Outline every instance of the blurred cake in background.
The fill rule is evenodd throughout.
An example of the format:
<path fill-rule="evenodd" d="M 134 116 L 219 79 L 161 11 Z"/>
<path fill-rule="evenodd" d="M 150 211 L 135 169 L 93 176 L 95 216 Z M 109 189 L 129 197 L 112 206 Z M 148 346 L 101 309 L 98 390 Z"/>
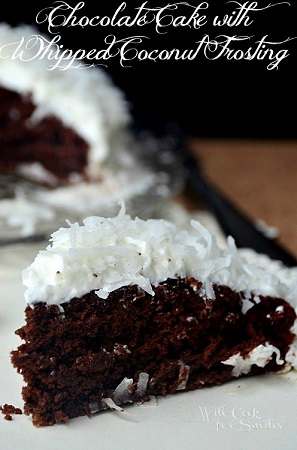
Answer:
<path fill-rule="evenodd" d="M 98 180 L 102 174 L 102 164 L 118 141 L 124 138 L 130 118 L 129 106 L 123 94 L 112 82 L 105 72 L 96 68 L 71 68 L 64 70 L 58 68 L 51 70 L 52 61 L 45 57 L 38 57 L 38 50 L 46 38 L 40 39 L 40 33 L 31 26 L 24 25 L 14 28 L 3 22 L 0 26 L 0 96 L 1 100 L 0 107 L 1 128 L 0 143 L 0 172 L 18 173 L 26 177 L 51 184 L 65 184 L 79 179 Z M 14 53 L 23 38 L 23 42 L 18 52 L 19 56 L 15 58 Z"/>
<path fill-rule="evenodd" d="M 138 155 L 139 149 L 130 129 L 132 121 L 128 102 L 124 94 L 113 82 L 107 71 L 99 67 L 88 67 L 81 61 L 62 71 L 63 59 L 57 68 L 51 70 L 51 66 L 57 62 L 53 58 L 39 57 L 39 48 L 49 43 L 53 38 L 41 35 L 37 29 L 28 25 L 13 27 L 6 23 L 0 23 L 0 163 L 1 189 L 0 225 L 21 227 L 21 234 L 30 234 L 46 220 L 55 220 L 60 213 L 64 222 L 65 218 L 103 213 L 114 205 L 117 209 L 119 200 L 128 201 L 157 187 L 158 194 L 167 195 L 167 179 L 164 172 L 157 173 L 146 165 Z M 51 44 L 52 52 L 57 52 L 58 44 Z"/>

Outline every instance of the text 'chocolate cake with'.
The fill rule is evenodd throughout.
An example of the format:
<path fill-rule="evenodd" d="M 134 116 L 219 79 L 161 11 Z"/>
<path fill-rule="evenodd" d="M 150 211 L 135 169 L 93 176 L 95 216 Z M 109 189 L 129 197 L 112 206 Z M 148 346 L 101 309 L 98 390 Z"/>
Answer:
<path fill-rule="evenodd" d="M 26 324 L 15 333 L 25 342 L 12 352 L 12 363 L 24 378 L 23 396 L 25 413 L 32 416 L 33 424 L 37 426 L 52 425 L 82 415 L 89 415 L 108 408 L 121 409 L 123 404 L 150 400 L 150 396 L 161 396 L 220 384 L 238 377 L 289 370 L 296 365 L 296 335 L 294 329 L 296 315 L 293 306 L 297 291 L 296 280 L 285 284 L 276 274 L 244 260 L 230 237 L 227 248 L 219 248 L 215 239 L 199 222 L 192 221 L 190 230 L 179 230 L 170 221 L 151 219 L 147 221 L 129 217 L 123 205 L 118 215 L 112 218 L 87 217 L 82 225 L 75 223 L 59 229 L 52 235 L 51 244 L 37 255 L 36 259 L 23 273 L 23 283 L 26 287 Z"/>

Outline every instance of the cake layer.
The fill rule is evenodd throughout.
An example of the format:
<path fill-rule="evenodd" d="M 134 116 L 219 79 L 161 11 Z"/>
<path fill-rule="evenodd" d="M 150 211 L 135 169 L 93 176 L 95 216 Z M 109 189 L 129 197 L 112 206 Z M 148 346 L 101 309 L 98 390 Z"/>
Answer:
<path fill-rule="evenodd" d="M 33 423 L 38 426 L 49 425 L 60 422 L 67 422 L 69 418 L 93 413 L 110 407 L 116 409 L 122 404 L 147 400 L 152 395 L 163 395 L 220 384 L 236 377 L 290 369 L 294 335 L 290 330 L 296 318 L 293 308 L 283 300 L 271 297 L 251 297 L 252 307 L 245 311 L 242 295 L 225 286 L 213 285 L 213 298 L 206 297 L 202 283 L 192 278 L 169 279 L 155 287 L 152 295 L 135 286 L 124 287 L 114 290 L 107 299 L 99 298 L 94 291 L 83 296 L 61 304 L 63 310 L 57 306 L 40 303 L 26 307 L 26 325 L 16 332 L 26 342 L 12 353 L 12 363 L 22 375 L 26 384 L 23 390 L 26 414 L 32 415 Z"/>

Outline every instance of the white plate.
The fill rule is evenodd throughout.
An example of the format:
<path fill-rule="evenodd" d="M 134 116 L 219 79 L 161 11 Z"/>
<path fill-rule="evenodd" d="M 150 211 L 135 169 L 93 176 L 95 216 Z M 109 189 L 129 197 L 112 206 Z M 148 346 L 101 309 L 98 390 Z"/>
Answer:
<path fill-rule="evenodd" d="M 89 449 L 134 450 L 138 449 L 161 450 L 179 450 L 183 448 L 188 450 L 209 449 L 288 449 L 297 449 L 297 371 L 279 375 L 267 375 L 244 379 L 237 379 L 219 387 L 207 388 L 192 392 L 180 393 L 157 399 L 157 406 L 153 403 L 141 406 L 132 405 L 125 408 L 125 413 L 110 411 L 98 413 L 90 418 L 85 417 L 73 419 L 66 425 L 37 428 L 32 425 L 30 417 L 24 415 L 13 415 L 13 421 L 4 421 L 4 416 L 0 413 L 0 450 L 65 449 Z M 21 282 L 21 272 L 34 258 L 38 250 L 44 248 L 44 243 L 23 247 L 0 248 L 0 405 L 7 403 L 22 408 L 23 404 L 21 396 L 22 378 L 11 365 L 9 352 L 22 342 L 13 332 L 24 324 L 24 311 L 23 288 Z"/>

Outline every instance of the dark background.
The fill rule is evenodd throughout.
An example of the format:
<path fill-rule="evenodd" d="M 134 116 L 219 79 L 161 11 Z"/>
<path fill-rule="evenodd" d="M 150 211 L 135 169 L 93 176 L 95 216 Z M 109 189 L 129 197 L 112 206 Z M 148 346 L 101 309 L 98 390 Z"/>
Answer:
<path fill-rule="evenodd" d="M 290 56 L 279 63 L 278 69 L 267 70 L 268 59 L 248 61 L 228 61 L 224 58 L 211 61 L 200 55 L 195 61 L 132 61 L 132 67 L 121 67 L 118 59 L 108 60 L 106 69 L 115 82 L 125 93 L 131 105 L 131 109 L 136 119 L 151 127 L 156 127 L 169 121 L 177 122 L 187 134 L 199 137 L 212 137 L 289 139 L 297 138 L 296 115 L 297 96 L 296 91 L 296 71 L 297 39 L 274 47 L 276 53 L 282 48 L 288 48 Z M 250 14 L 255 23 L 248 27 L 214 27 L 208 24 L 199 30 L 187 27 L 170 28 L 167 34 L 158 35 L 153 26 L 115 29 L 111 27 L 60 27 L 59 31 L 64 47 L 75 49 L 83 48 L 87 50 L 105 48 L 104 39 L 108 34 L 114 34 L 119 38 L 145 33 L 149 38 L 141 48 L 172 48 L 189 49 L 195 47 L 194 42 L 201 39 L 205 33 L 214 38 L 217 34 L 238 35 L 254 35 L 249 45 L 256 46 L 255 42 L 267 34 L 269 40 L 276 42 L 297 36 L 297 6 L 295 1 L 289 5 L 276 6 Z M 36 24 L 36 14 L 44 8 L 54 6 L 55 2 L 43 0 L 35 3 L 27 2 L 21 6 L 13 2 L 7 6 L 6 12 L 1 11 L 1 20 L 15 25 L 21 23 Z M 108 2 L 86 0 L 83 8 L 75 15 L 92 17 L 98 15 L 110 15 L 121 4 L 121 0 Z M 234 10 L 235 6 L 221 1 L 210 1 L 207 16 L 210 22 L 213 17 Z M 135 8 L 140 6 L 144 1 L 128 1 L 124 14 L 135 15 Z M 150 0 L 146 3 L 149 7 L 162 6 L 173 1 Z M 47 24 L 42 24 L 37 27 L 42 32 L 47 33 Z M 271 2 L 267 1 L 258 1 L 258 7 L 265 7 Z M 179 6 L 178 12 L 189 11 L 185 6 Z M 79 2 L 68 0 L 68 4 L 74 6 Z M 201 2 L 193 0 L 188 2 L 196 6 Z M 174 16 L 180 15 L 173 11 Z"/>

